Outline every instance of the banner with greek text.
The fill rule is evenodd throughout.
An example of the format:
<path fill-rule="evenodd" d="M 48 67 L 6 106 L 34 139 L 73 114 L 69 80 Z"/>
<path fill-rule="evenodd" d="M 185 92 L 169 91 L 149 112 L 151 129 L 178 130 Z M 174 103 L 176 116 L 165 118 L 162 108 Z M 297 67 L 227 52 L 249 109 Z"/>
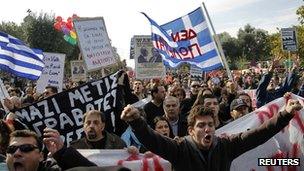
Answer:
<path fill-rule="evenodd" d="M 115 126 L 115 114 L 118 107 L 117 96 L 121 94 L 118 88 L 118 78 L 121 74 L 121 72 L 117 72 L 117 73 L 109 75 L 99 80 L 87 83 L 83 85 L 63 92 L 50 97 L 18 110 L 15 113 L 20 121 L 22 123 L 31 130 L 37 132 L 41 137 L 43 129 L 47 127 L 58 130 L 67 145 L 74 140 L 81 139 L 83 132 L 83 114 L 88 111 L 94 109 L 104 112 L 106 117 L 106 127 Z"/>
<path fill-rule="evenodd" d="M 243 154 L 237 158 L 233 161 L 231 167 L 230 171 L 273 171 L 290 170 L 297 171 L 304 170 L 304 165 L 300 164 L 300 166 L 280 166 L 258 166 L 258 158 L 300 158 L 300 163 L 304 162 L 304 108 L 302 110 L 296 113 L 294 117 L 284 129 L 269 140 L 265 143 Z M 284 109 L 285 104 L 287 101 L 287 99 L 283 97 L 273 101 L 258 109 L 253 112 L 242 117 L 215 131 L 218 136 L 224 134 L 229 135 L 238 133 L 243 132 L 249 129 L 256 128 L 269 119 Z M 303 106 L 304 104 L 304 98 L 292 94 L 291 99 L 298 99 Z"/>

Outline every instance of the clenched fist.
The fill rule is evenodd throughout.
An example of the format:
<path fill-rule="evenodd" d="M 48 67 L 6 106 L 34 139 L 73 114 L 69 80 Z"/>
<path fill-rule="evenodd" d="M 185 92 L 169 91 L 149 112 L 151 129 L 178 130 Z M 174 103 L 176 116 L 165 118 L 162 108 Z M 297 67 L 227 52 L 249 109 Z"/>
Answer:
<path fill-rule="evenodd" d="M 289 99 L 285 107 L 285 110 L 289 113 L 295 113 L 293 112 L 298 111 L 302 109 L 303 107 L 298 100 L 290 99 Z"/>
<path fill-rule="evenodd" d="M 122 120 L 129 122 L 139 118 L 140 117 L 140 113 L 139 110 L 134 107 L 130 105 L 127 105 L 122 112 L 121 117 Z"/>

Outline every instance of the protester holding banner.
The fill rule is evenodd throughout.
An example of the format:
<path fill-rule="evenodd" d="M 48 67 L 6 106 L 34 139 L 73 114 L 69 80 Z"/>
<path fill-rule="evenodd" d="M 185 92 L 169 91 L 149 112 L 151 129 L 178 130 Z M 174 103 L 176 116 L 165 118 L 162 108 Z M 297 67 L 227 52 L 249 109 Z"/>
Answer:
<path fill-rule="evenodd" d="M 234 135 L 222 137 L 217 137 L 214 135 L 215 131 L 215 123 L 213 111 L 204 107 L 203 105 L 197 105 L 192 109 L 188 118 L 188 128 L 189 136 L 185 137 L 183 141 L 178 142 L 164 137 L 153 131 L 142 119 L 138 110 L 130 105 L 125 108 L 121 115 L 121 118 L 129 123 L 133 129 L 135 134 L 140 141 L 146 148 L 166 159 L 172 163 L 173 167 L 176 171 L 183 170 L 210 170 L 217 171 L 230 170 L 231 162 L 240 155 L 264 143 L 281 130 L 282 130 L 302 107 L 298 100 L 289 99 L 284 109 L 284 111 L 280 112 L 257 128 Z"/>

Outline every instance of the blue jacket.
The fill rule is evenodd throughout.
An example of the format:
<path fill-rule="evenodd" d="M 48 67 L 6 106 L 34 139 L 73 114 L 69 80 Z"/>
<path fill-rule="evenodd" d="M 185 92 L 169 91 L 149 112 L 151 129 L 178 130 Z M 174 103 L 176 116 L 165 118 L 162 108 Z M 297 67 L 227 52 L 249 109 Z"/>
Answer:
<path fill-rule="evenodd" d="M 273 73 L 274 72 L 270 72 L 266 74 L 265 74 L 260 81 L 256 91 L 257 101 L 257 106 L 258 108 L 276 99 L 281 97 L 287 92 L 291 91 L 292 87 L 296 80 L 296 74 L 294 73 L 293 72 L 288 74 L 283 84 L 279 89 L 272 91 L 267 91 L 267 87 L 271 80 Z"/>

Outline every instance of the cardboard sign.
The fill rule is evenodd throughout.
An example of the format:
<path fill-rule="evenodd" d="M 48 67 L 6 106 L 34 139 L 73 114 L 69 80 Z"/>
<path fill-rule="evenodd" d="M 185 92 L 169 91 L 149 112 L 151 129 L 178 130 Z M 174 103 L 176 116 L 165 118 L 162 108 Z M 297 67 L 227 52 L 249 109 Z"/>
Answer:
<path fill-rule="evenodd" d="M 45 87 L 49 85 L 54 86 L 58 88 L 58 92 L 61 92 L 63 87 L 64 66 L 65 60 L 65 54 L 55 53 L 43 53 L 44 55 L 44 59 L 45 66 L 40 77 L 37 81 L 37 92 L 39 93 L 43 93 Z"/>
<path fill-rule="evenodd" d="M 140 79 L 159 78 L 163 77 L 165 73 L 165 68 L 162 62 L 162 58 L 158 51 L 154 48 L 151 40 L 151 36 L 146 35 L 148 36 L 143 35 L 145 36 L 135 36 L 133 37 L 134 41 L 135 57 L 135 62 L 136 78 Z"/>
<path fill-rule="evenodd" d="M 88 71 L 93 71 L 112 64 L 116 63 L 114 56 L 113 50 L 108 35 L 103 17 L 99 17 L 95 18 L 83 18 L 77 19 L 73 21 L 79 42 L 80 48 Z"/>

